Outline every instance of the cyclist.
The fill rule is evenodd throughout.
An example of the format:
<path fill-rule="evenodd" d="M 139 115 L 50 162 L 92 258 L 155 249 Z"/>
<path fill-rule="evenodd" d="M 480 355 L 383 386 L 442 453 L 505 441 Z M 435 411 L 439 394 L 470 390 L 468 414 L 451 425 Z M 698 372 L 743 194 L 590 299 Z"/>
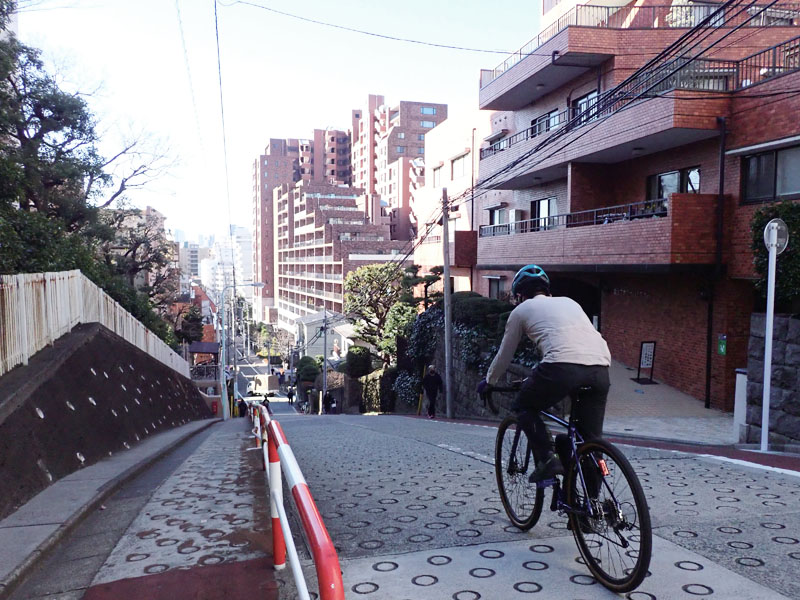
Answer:
<path fill-rule="evenodd" d="M 539 265 L 531 264 L 519 270 L 513 279 L 511 292 L 519 302 L 508 318 L 502 342 L 485 378 L 478 384 L 478 393 L 484 393 L 497 383 L 510 364 L 522 335 L 527 335 L 537 347 L 541 356 L 541 362 L 524 381 L 512 408 L 518 414 L 530 436 L 537 467 L 528 479 L 532 482 L 543 481 L 564 473 L 563 465 L 552 449 L 550 433 L 539 414 L 582 386 L 589 386 L 592 390 L 581 395 L 581 405 L 572 407 L 573 415 L 580 424 L 581 431 L 587 439 L 601 436 L 609 384 L 610 355 L 606 342 L 593 326 L 580 306 L 568 297 L 551 297 L 549 277 Z"/>

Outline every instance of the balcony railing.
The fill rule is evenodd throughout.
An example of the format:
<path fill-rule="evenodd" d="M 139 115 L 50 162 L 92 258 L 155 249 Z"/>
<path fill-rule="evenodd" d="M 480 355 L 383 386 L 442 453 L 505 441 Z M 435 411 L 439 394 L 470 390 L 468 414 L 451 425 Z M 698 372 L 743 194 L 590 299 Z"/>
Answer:
<path fill-rule="evenodd" d="M 606 224 L 618 221 L 622 221 L 652 217 L 663 217 L 668 215 L 668 199 L 664 198 L 642 202 L 620 205 L 554 215 L 550 216 L 502 224 L 480 226 L 479 237 L 491 237 L 545 231 L 561 227 L 575 227 Z"/>
<path fill-rule="evenodd" d="M 509 137 L 502 139 L 488 147 L 480 150 L 480 159 L 484 159 L 523 141 L 538 137 L 560 128 L 568 122 L 570 118 L 570 113 L 575 111 L 565 110 L 558 114 L 541 121 L 526 129 Z"/>
<path fill-rule="evenodd" d="M 800 35 L 738 61 L 680 57 L 666 60 L 626 83 L 623 87 L 611 89 L 603 94 L 583 112 L 573 109 L 563 111 L 548 119 L 543 114 L 540 121 L 525 130 L 503 139 L 480 151 L 480 159 L 492 156 L 516 144 L 563 129 L 574 129 L 601 117 L 615 112 L 635 99 L 639 95 L 644 99 L 675 89 L 681 89 L 714 92 L 726 92 L 737 91 L 780 75 L 800 70 Z"/>
<path fill-rule="evenodd" d="M 534 53 L 537 49 L 569 26 L 576 26 L 616 29 L 690 28 L 698 25 L 718 8 L 716 5 L 706 4 L 631 6 L 619 7 L 586 5 L 576 6 L 510 56 L 493 70 L 483 72 L 489 74 L 481 77 L 481 88 L 485 86 L 528 56 Z M 800 4 L 796 5 L 783 5 L 779 8 L 770 8 L 745 25 L 750 27 L 781 26 L 797 26 L 800 15 Z M 721 11 L 718 16 L 708 23 L 709 27 L 731 27 L 737 23 L 724 23 L 725 18 Z M 763 9 L 764 5 L 754 5 L 747 10 L 751 15 Z"/>

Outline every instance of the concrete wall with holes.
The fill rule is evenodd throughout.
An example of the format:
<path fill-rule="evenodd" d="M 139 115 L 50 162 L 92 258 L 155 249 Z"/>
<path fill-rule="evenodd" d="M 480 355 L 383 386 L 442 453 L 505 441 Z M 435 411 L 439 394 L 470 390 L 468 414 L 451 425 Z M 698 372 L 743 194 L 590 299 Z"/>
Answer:
<path fill-rule="evenodd" d="M 32 357 L 28 365 L 18 367 L 0 378 L 0 520 L 56 480 L 112 454 L 126 451 L 148 436 L 195 420 L 211 417 L 211 413 L 192 382 L 97 323 L 76 326 L 72 331 Z"/>

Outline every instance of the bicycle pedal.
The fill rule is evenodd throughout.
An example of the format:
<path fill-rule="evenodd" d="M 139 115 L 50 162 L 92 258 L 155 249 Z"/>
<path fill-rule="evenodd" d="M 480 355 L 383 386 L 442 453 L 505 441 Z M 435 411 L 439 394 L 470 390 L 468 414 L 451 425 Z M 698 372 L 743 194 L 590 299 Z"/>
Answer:
<path fill-rule="evenodd" d="M 544 480 L 536 482 L 536 485 L 537 489 L 543 489 L 554 485 L 557 483 L 557 479 L 555 477 L 553 478 Z"/>

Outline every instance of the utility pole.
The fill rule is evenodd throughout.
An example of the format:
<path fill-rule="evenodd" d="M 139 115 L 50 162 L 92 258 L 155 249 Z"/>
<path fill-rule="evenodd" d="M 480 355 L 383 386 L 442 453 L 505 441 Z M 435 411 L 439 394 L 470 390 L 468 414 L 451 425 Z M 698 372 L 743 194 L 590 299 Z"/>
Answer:
<path fill-rule="evenodd" d="M 236 342 L 236 338 L 237 332 L 236 325 L 238 302 L 234 288 L 232 295 L 232 299 L 234 303 L 231 308 L 232 313 L 232 329 L 233 337 L 232 335 L 233 349 L 233 369 L 234 383 L 233 388 L 234 392 L 233 397 L 233 405 L 236 406 L 238 399 L 238 364 Z"/>
<path fill-rule="evenodd" d="M 443 214 L 442 218 L 443 232 L 442 238 L 443 242 L 443 262 L 445 325 L 445 386 L 446 412 L 447 418 L 453 419 L 453 398 L 452 373 L 452 304 L 450 284 L 449 230 L 449 213 L 447 188 L 443 188 L 442 197 Z"/>
<path fill-rule="evenodd" d="M 320 404 L 320 413 L 322 410 L 322 406 L 324 403 L 327 393 L 327 309 L 323 309 L 323 363 L 322 367 L 323 371 L 323 394 L 322 401 Z"/>

